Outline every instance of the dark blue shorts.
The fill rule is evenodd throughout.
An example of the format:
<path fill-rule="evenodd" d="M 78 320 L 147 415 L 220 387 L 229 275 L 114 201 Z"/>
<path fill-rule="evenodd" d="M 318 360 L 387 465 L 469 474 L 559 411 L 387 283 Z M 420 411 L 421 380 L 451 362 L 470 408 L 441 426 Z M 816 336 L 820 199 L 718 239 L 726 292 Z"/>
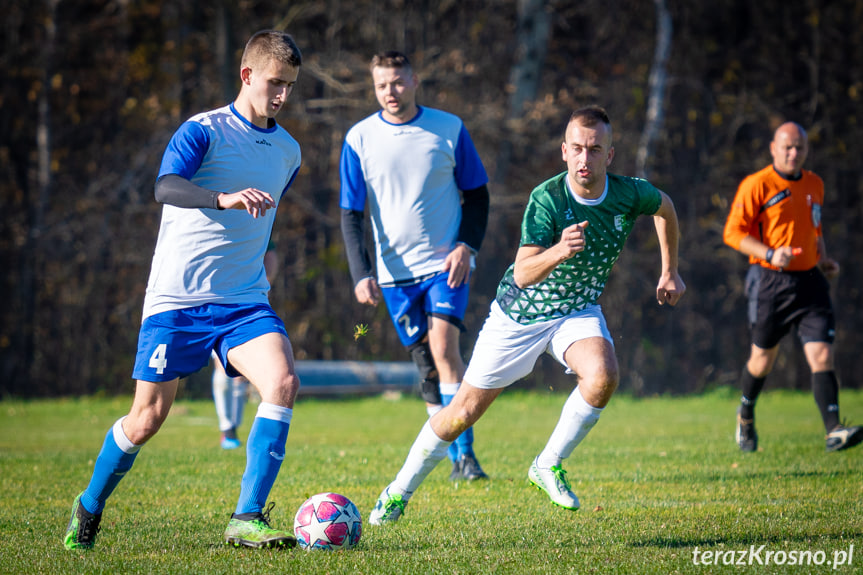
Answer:
<path fill-rule="evenodd" d="M 137 380 L 152 382 L 165 382 L 190 375 L 208 364 L 211 353 L 215 351 L 230 377 L 241 375 L 227 361 L 228 350 L 267 333 L 281 333 L 288 336 L 283 322 L 267 304 L 244 305 L 227 305 L 207 304 L 202 306 L 164 312 L 145 318 L 140 331 L 135 365 L 132 377 Z"/>
<path fill-rule="evenodd" d="M 463 321 L 469 297 L 469 283 L 451 289 L 446 283 L 450 272 L 441 272 L 414 284 L 381 287 L 382 294 L 396 330 L 403 345 L 409 347 L 420 340 L 428 332 L 428 316 L 431 315 L 449 322 L 463 330 Z"/>
<path fill-rule="evenodd" d="M 830 284 L 817 267 L 804 271 L 794 272 L 770 270 L 756 264 L 751 266 L 746 278 L 746 293 L 748 297 L 748 315 L 752 333 L 752 343 L 763 349 L 772 349 L 794 328 L 801 343 L 816 342 L 833 343 L 835 338 L 835 320 L 830 293 Z"/>

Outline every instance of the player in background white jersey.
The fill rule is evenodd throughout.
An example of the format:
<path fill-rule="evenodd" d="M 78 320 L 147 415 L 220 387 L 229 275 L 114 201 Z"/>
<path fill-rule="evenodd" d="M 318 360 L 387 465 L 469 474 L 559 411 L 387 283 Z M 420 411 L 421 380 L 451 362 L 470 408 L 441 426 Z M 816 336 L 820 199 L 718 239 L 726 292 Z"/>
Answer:
<path fill-rule="evenodd" d="M 376 97 L 381 110 L 353 126 L 346 135 L 340 162 L 342 230 L 356 297 L 360 303 L 376 306 L 381 300 L 385 301 L 397 333 L 420 370 L 421 392 L 430 416 L 453 399 L 466 369 L 458 345 L 469 293 L 469 278 L 486 230 L 489 201 L 486 172 L 465 126 L 456 115 L 417 104 L 415 95 L 420 83 L 406 55 L 390 50 L 375 55 L 370 64 Z M 453 463 L 452 480 L 487 478 L 473 452 L 473 431 L 471 427 L 455 441 L 449 454 Z M 376 264 L 373 268 L 364 240 L 364 212 L 368 204 L 376 247 Z"/>
<path fill-rule="evenodd" d="M 230 376 L 243 375 L 256 387 L 262 399 L 247 441 L 247 462 L 236 507 L 224 535 L 225 543 L 254 547 L 293 547 L 297 541 L 290 532 L 271 529 L 265 503 L 281 466 L 299 380 L 295 373 L 292 349 L 283 323 L 270 307 L 267 296 L 269 288 L 263 262 L 279 201 L 294 179 L 301 165 L 300 145 L 275 120 L 297 81 L 302 56 L 293 39 L 284 32 L 268 30 L 255 33 L 246 44 L 240 68 L 241 89 L 231 105 L 193 116 L 176 131 L 165 151 L 155 189 L 156 200 L 163 204 L 161 223 L 148 283 L 133 378 L 138 380 L 131 410 L 108 430 L 87 488 L 76 497 L 64 541 L 67 549 L 92 549 L 107 499 L 131 467 L 142 445 L 159 431 L 176 396 L 179 380 L 205 366 L 214 350 Z"/>

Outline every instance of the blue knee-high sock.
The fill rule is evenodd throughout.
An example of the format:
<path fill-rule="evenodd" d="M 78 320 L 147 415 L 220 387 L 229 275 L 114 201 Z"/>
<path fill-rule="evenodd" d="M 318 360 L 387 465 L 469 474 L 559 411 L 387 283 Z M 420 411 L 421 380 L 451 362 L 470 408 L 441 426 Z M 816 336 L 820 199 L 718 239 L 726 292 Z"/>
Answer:
<path fill-rule="evenodd" d="M 257 513 L 262 511 L 279 471 L 285 452 L 285 447 L 292 415 L 292 409 L 268 403 L 261 403 L 250 431 L 247 442 L 247 464 L 242 480 L 241 490 L 235 514 Z"/>
<path fill-rule="evenodd" d="M 131 468 L 141 446 L 133 444 L 126 436 L 122 428 L 123 417 L 117 421 L 107 433 L 101 450 L 96 460 L 90 481 L 80 500 L 85 509 L 89 512 L 95 514 L 102 513 L 106 501 L 120 481 Z"/>
<path fill-rule="evenodd" d="M 448 448 L 448 456 L 451 461 L 454 461 L 463 455 L 474 456 L 473 447 L 472 449 L 474 439 L 472 426 L 463 432 Z M 451 384 L 441 383 L 441 393 L 442 403 L 445 407 L 450 404 L 456 393 L 460 384 Z"/>

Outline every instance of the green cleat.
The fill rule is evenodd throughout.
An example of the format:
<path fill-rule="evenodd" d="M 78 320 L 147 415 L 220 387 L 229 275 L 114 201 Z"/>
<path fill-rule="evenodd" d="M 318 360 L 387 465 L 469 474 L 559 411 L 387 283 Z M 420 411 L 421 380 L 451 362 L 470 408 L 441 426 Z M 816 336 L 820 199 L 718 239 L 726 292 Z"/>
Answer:
<path fill-rule="evenodd" d="M 269 524 L 269 513 L 275 505 L 271 502 L 267 508 L 262 512 L 238 515 L 232 514 L 229 524 L 224 534 L 225 544 L 237 547 L 242 546 L 256 548 L 294 548 L 297 544 L 297 539 L 289 532 L 272 529 Z"/>
<path fill-rule="evenodd" d="M 382 525 L 386 523 L 394 523 L 400 518 L 404 511 L 407 501 L 401 494 L 388 495 L 388 487 L 380 496 L 375 506 L 369 515 L 369 523 L 372 525 Z"/>
<path fill-rule="evenodd" d="M 101 514 L 93 514 L 88 512 L 80 502 L 83 492 L 75 498 L 71 517 L 64 538 L 64 545 L 66 549 L 73 550 L 80 549 L 89 550 L 94 547 L 96 537 L 100 529 Z"/>

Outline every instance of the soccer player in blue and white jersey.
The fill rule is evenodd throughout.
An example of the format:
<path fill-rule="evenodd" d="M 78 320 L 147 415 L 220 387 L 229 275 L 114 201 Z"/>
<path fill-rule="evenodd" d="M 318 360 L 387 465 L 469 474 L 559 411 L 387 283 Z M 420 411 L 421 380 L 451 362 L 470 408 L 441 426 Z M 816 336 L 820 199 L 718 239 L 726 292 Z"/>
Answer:
<path fill-rule="evenodd" d="M 516 258 L 500 282 L 495 300 L 479 335 L 460 390 L 452 402 L 423 426 L 396 478 L 383 491 L 369 517 L 370 525 L 397 522 L 411 496 L 435 466 L 442 460 L 450 443 L 466 428 L 475 423 L 505 388 L 530 373 L 540 355 L 547 352 L 577 378 L 577 385 L 565 402 L 558 422 L 547 443 L 528 468 L 528 480 L 548 495 L 553 504 L 575 511 L 581 506 L 561 465 L 595 425 L 618 385 L 618 366 L 611 338 L 598 299 L 638 216 L 653 215 L 661 256 L 661 274 L 655 291 L 658 304 L 676 305 L 686 288 L 678 272 L 678 220 L 671 198 L 645 180 L 606 173 L 614 155 L 611 124 L 605 110 L 594 105 L 574 111 L 567 125 L 560 151 L 568 169 L 539 185 L 531 193 L 522 224 L 522 235 Z"/>
<path fill-rule="evenodd" d="M 489 201 L 486 172 L 465 126 L 456 115 L 416 104 L 416 93 L 419 82 L 406 55 L 389 50 L 373 56 L 370 67 L 376 96 L 381 110 L 353 126 L 346 135 L 340 161 L 342 230 L 356 297 L 360 303 L 374 306 L 384 300 L 403 345 L 408 349 L 421 374 L 421 393 L 431 417 L 452 399 L 460 386 L 465 369 L 458 344 L 469 293 L 469 278 L 486 229 Z M 450 478 L 471 480 L 487 478 L 473 452 L 473 429 L 467 429 L 454 443 L 449 453 L 454 466 Z M 376 264 L 373 268 L 364 240 L 364 212 L 368 203 L 376 246 Z"/>
<path fill-rule="evenodd" d="M 292 547 L 297 541 L 290 532 L 271 529 L 265 504 L 281 465 L 299 381 L 295 372 L 292 349 L 283 323 L 270 307 L 267 296 L 269 288 L 263 262 L 279 201 L 298 173 L 301 160 L 299 144 L 274 120 L 294 88 L 301 64 L 301 54 L 292 38 L 282 31 L 260 31 L 251 37 L 246 46 L 240 68 L 241 90 L 231 105 L 194 116 L 179 127 L 166 148 L 155 188 L 155 197 L 164 207 L 144 303 L 143 318 L 133 376 L 138 381 L 131 410 L 108 430 L 87 488 L 76 497 L 63 545 L 70 550 L 93 548 L 106 501 L 130 468 L 144 443 L 157 433 L 167 416 L 176 395 L 179 380 L 206 366 L 213 350 L 230 376 L 244 375 L 258 390 L 262 399 L 247 440 L 247 462 L 240 489 L 239 500 L 224 535 L 226 543 L 254 547 Z"/>

